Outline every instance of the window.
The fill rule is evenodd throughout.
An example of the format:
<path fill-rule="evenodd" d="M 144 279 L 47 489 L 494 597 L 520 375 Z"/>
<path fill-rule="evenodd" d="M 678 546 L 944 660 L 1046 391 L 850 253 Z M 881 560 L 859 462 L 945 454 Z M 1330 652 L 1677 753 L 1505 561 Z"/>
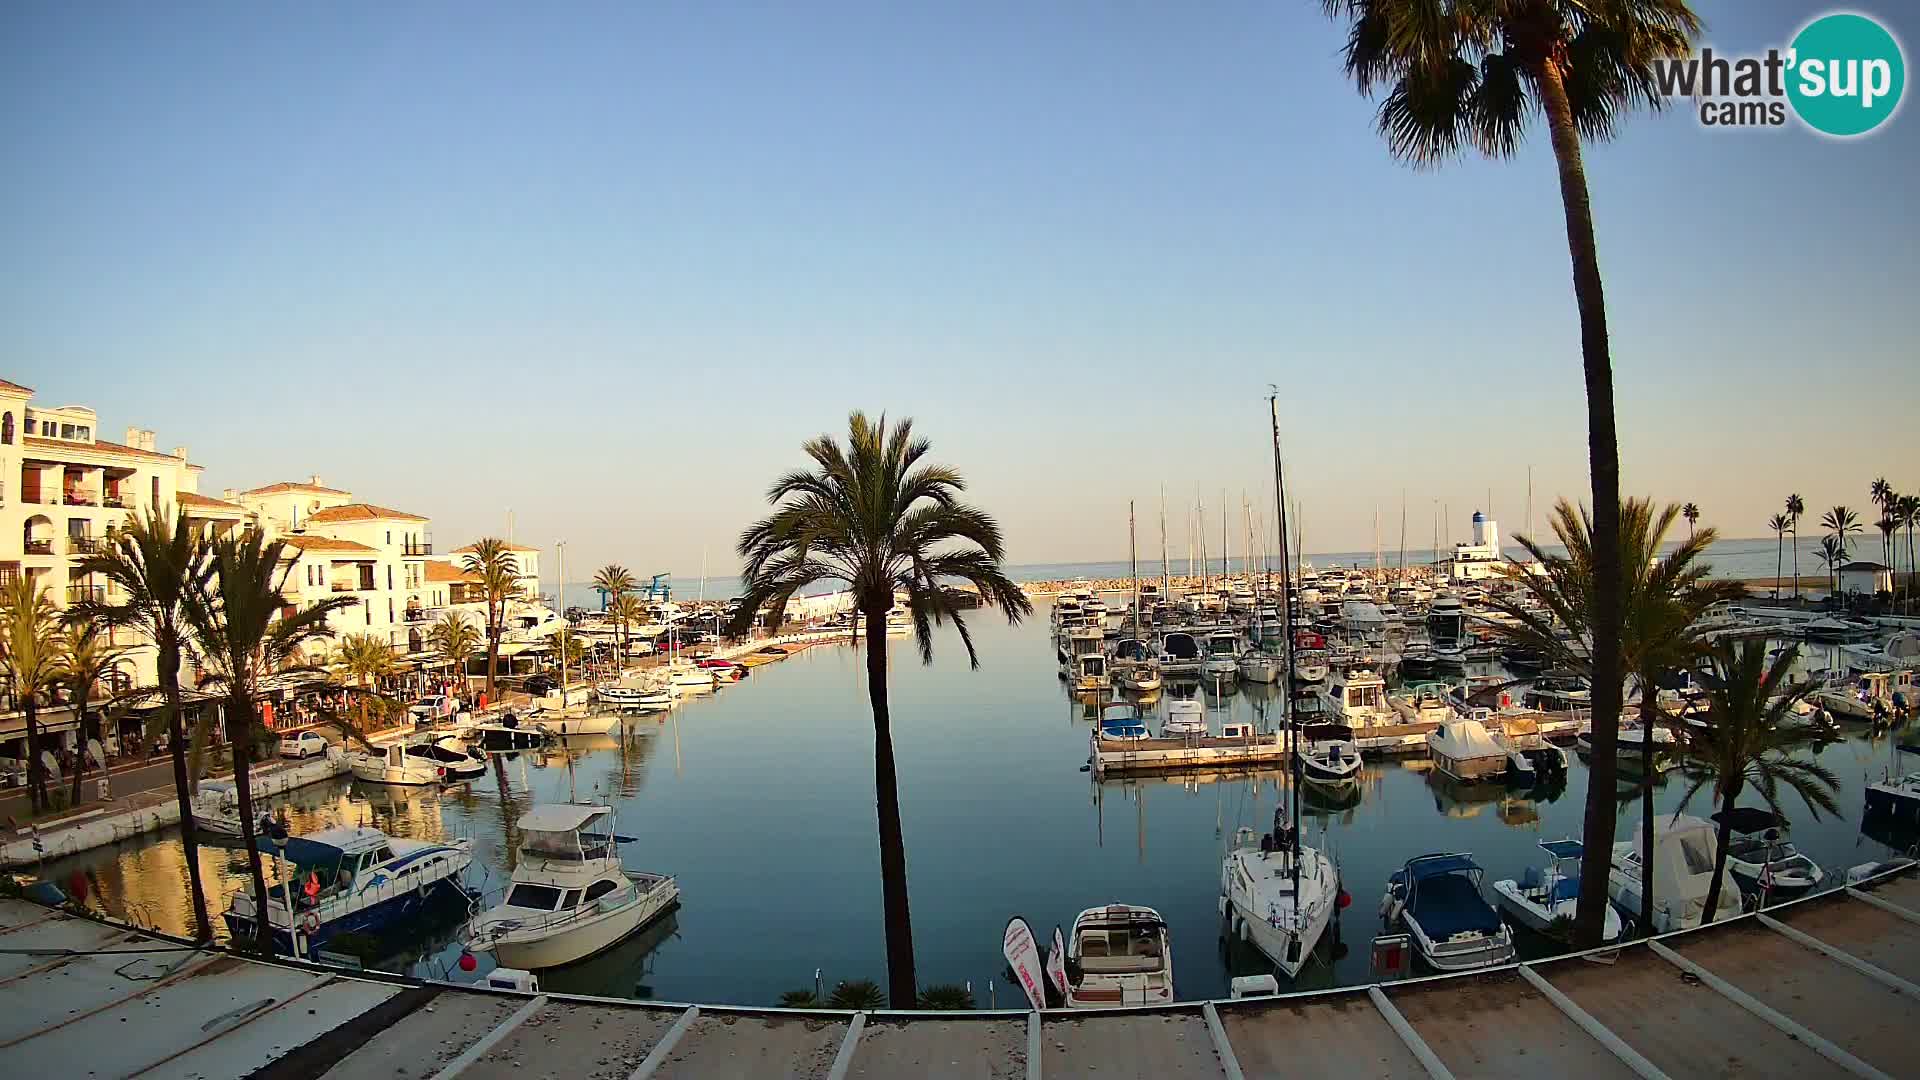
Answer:
<path fill-rule="evenodd" d="M 81 440 L 87 441 L 91 441 L 92 437 L 90 427 L 86 426 L 78 426 L 76 429 L 76 437 Z"/>
<path fill-rule="evenodd" d="M 519 883 L 514 885 L 506 900 L 506 905 L 544 911 L 552 911 L 561 897 L 561 890 L 550 886 L 528 883 Z"/>
<path fill-rule="evenodd" d="M 392 566 L 390 565 L 386 568 L 387 588 L 390 592 L 393 588 L 393 581 Z"/>
<path fill-rule="evenodd" d="M 370 867 L 373 865 L 390 861 L 393 857 L 392 851 L 387 847 L 383 846 L 375 850 L 369 857 L 367 865 Z"/>
<path fill-rule="evenodd" d="M 619 883 L 612 880 L 604 879 L 591 884 L 586 891 L 584 899 L 588 902 L 592 902 L 605 895 L 619 888 Z"/>
<path fill-rule="evenodd" d="M 578 906 L 581 895 L 581 891 L 576 889 L 567 891 L 561 905 L 563 909 L 571 909 Z"/>
<path fill-rule="evenodd" d="M 0 416 L 0 444 L 12 444 L 14 440 L 14 420 L 12 412 L 6 412 L 4 416 Z"/>
<path fill-rule="evenodd" d="M 370 603 L 365 597 L 362 601 L 363 611 L 363 620 L 364 624 L 370 626 L 371 622 Z"/>
<path fill-rule="evenodd" d="M 151 477 L 151 503 L 154 507 L 158 507 L 161 501 L 160 494 L 160 480 L 158 476 Z"/>
<path fill-rule="evenodd" d="M 385 543 L 390 546 L 392 543 L 392 538 L 391 529 L 385 532 Z"/>
<path fill-rule="evenodd" d="M 388 619 L 390 623 L 395 621 L 395 615 L 393 598 L 389 597 L 388 602 Z"/>
<path fill-rule="evenodd" d="M 37 422 L 34 418 L 30 417 L 25 419 L 25 434 L 32 435 L 36 433 Z"/>

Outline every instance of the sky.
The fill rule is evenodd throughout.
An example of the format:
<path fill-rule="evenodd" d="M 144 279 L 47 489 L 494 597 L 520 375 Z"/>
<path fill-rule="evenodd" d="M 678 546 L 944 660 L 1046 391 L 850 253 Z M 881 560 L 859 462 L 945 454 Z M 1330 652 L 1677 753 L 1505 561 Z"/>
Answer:
<path fill-rule="evenodd" d="M 1128 500 L 1151 522 L 1165 490 L 1177 550 L 1192 503 L 1270 506 L 1267 386 L 1277 385 L 1290 482 L 1312 551 L 1371 549 L 1376 511 L 1392 547 L 1404 499 L 1413 544 L 1444 508 L 1457 540 L 1474 508 L 1521 528 L 1530 466 L 1537 506 L 1588 490 L 1579 339 L 1553 157 L 1540 129 L 1513 160 L 1415 170 L 1392 159 L 1339 62 L 1343 33 L 1312 0 L 1255 3 L 679 4 L 57 4 L 20 1 L 0 8 L 0 376 L 36 388 L 38 404 L 88 404 L 109 438 L 135 424 L 192 449 L 208 493 L 315 475 L 366 500 L 431 516 L 444 548 L 514 523 L 520 543 L 566 541 L 575 567 L 619 560 L 639 572 L 731 570 L 734 542 L 809 436 L 842 431 L 850 408 L 910 417 L 1005 528 L 1011 562 L 1124 558 Z M 1873 476 L 1920 490 L 1916 172 L 1920 117 L 1908 106 L 1875 136 L 1841 143 L 1805 131 L 1707 132 L 1686 108 L 1639 116 L 1585 153 L 1608 303 L 1625 491 L 1698 504 L 1726 535 L 1758 536 L 1786 493 L 1864 508 Z M 1826 4 L 1700 0 L 1716 51 L 1779 46 Z M 1920 14 L 1883 2 L 1879 12 L 1908 42 L 1920 40 Z"/>

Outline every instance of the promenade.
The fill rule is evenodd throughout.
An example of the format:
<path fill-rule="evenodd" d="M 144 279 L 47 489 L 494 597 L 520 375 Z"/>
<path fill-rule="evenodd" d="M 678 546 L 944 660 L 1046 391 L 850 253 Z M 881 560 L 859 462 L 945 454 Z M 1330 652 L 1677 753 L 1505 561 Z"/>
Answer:
<path fill-rule="evenodd" d="M 1589 957 L 1566 957 L 1470 974 L 1277 997 L 1188 1003 L 1151 1010 L 931 1013 L 801 1011 L 514 993 L 283 962 L 262 962 L 13 900 L 0 902 L 0 1047 L 13 1074 L 101 1077 L 408 1078 L 815 1078 L 878 1077 L 1013 1078 L 1482 1077 L 1904 1076 L 1916 1072 L 1912 1033 L 1920 1023 L 1920 882 L 1910 867 L 1857 886 Z"/>

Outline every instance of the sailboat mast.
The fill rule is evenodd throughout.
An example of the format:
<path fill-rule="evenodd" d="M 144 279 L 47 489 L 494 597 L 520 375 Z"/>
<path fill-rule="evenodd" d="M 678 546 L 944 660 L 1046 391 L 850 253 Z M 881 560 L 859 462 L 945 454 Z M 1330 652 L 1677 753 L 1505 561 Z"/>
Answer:
<path fill-rule="evenodd" d="M 1227 506 L 1226 491 L 1222 488 L 1221 495 L 1221 517 L 1222 539 L 1222 588 L 1226 588 L 1230 577 L 1230 556 L 1229 527 L 1230 517 Z"/>
<path fill-rule="evenodd" d="M 1162 554 L 1163 578 L 1160 600 L 1163 603 L 1171 603 L 1170 573 L 1167 540 L 1164 485 L 1162 485 L 1160 495 L 1160 508 L 1159 519 Z"/>
<path fill-rule="evenodd" d="M 1291 707 L 1291 686 L 1294 637 L 1289 583 L 1291 577 L 1290 554 L 1286 541 L 1287 526 L 1281 453 L 1277 417 L 1277 387 L 1269 397 L 1273 445 L 1274 479 L 1278 527 L 1281 537 L 1281 553 L 1282 573 L 1280 606 L 1282 622 L 1281 666 L 1283 691 L 1281 697 L 1282 722 L 1288 731 L 1291 813 L 1293 894 L 1296 899 L 1296 912 L 1300 893 L 1300 792 L 1303 776 L 1296 715 Z"/>
<path fill-rule="evenodd" d="M 1129 539 L 1132 583 L 1133 637 L 1138 641 L 1140 634 L 1140 623 L 1139 618 L 1140 598 L 1137 550 L 1135 510 L 1135 503 L 1130 499 L 1129 506 Z"/>

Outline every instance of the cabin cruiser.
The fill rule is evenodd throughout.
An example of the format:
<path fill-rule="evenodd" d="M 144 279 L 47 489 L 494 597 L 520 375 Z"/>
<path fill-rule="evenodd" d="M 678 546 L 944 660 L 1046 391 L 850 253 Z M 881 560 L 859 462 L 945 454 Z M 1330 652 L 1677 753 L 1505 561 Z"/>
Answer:
<path fill-rule="evenodd" d="M 1371 669 L 1356 666 L 1345 671 L 1333 683 L 1328 694 L 1334 715 L 1339 721 L 1356 730 L 1377 726 L 1398 724 L 1400 718 L 1387 703 L 1385 681 Z"/>
<path fill-rule="evenodd" d="M 1191 698 L 1170 698 L 1165 705 L 1161 736 L 1168 737 L 1205 736 L 1208 732 L 1204 706 L 1199 700 Z"/>
<path fill-rule="evenodd" d="M 1222 865 L 1220 908 L 1235 936 L 1254 945 L 1291 979 L 1296 978 L 1314 951 L 1341 899 L 1339 871 L 1326 852 L 1300 845 L 1298 833 L 1286 819 L 1284 808 L 1276 807 L 1273 830 L 1256 838 L 1252 828 L 1243 827 L 1236 832 L 1236 848 L 1227 855 Z"/>
<path fill-rule="evenodd" d="M 1067 946 L 1065 961 L 1068 984 L 1066 1003 L 1069 1008 L 1111 1008 L 1172 1003 L 1174 996 L 1169 931 L 1159 913 L 1152 908 L 1119 904 L 1085 910 L 1076 917 Z"/>
<path fill-rule="evenodd" d="M 1713 813 L 1711 820 L 1728 825 L 1731 836 L 1727 851 L 1727 866 L 1746 894 L 1783 899 L 1801 895 L 1819 886 L 1826 876 L 1820 866 L 1785 838 L 1787 821 L 1770 811 L 1754 807 L 1738 807 Z"/>
<path fill-rule="evenodd" d="M 1429 854 L 1411 859 L 1390 877 L 1380 910 L 1385 927 L 1403 926 L 1422 961 L 1438 972 L 1452 972 L 1478 969 L 1509 963 L 1516 954 L 1511 932 L 1495 909 L 1481 893 L 1484 872 L 1467 853 Z"/>
<path fill-rule="evenodd" d="M 1100 724 L 1098 738 L 1104 741 L 1114 741 L 1131 742 L 1146 741 L 1152 738 L 1151 731 L 1143 718 L 1135 711 L 1128 707 L 1130 715 L 1115 715 L 1111 718 L 1103 715 Z"/>
<path fill-rule="evenodd" d="M 1809 703 L 1837 717 L 1872 723 L 1886 723 L 1903 711 L 1911 713 L 1916 703 L 1914 672 L 1906 670 L 1892 671 L 1879 670 L 1865 672 L 1850 680 L 1846 677 L 1831 678 L 1826 686 L 1808 695 Z"/>
<path fill-rule="evenodd" d="M 1335 787 L 1356 783 L 1361 767 L 1361 756 L 1351 728 L 1337 723 L 1303 723 L 1298 727 L 1302 748 L 1301 775 L 1308 782 Z"/>
<path fill-rule="evenodd" d="M 196 833 L 217 838 L 238 840 L 243 835 L 238 807 L 237 788 L 231 779 L 208 779 L 200 782 L 194 794 L 191 809 Z"/>
<path fill-rule="evenodd" d="M 1250 649 L 1241 655 L 1238 662 L 1239 676 L 1249 682 L 1260 684 L 1272 684 L 1279 680 L 1283 663 L 1280 657 L 1260 649 Z"/>
<path fill-rule="evenodd" d="M 1457 665 L 1464 659 L 1465 643 L 1467 636 L 1467 618 L 1463 602 L 1455 596 L 1439 596 L 1432 601 L 1427 616 L 1428 637 L 1438 663 Z"/>
<path fill-rule="evenodd" d="M 1398 665 L 1400 674 L 1403 679 L 1426 679 L 1435 673 L 1438 668 L 1437 659 L 1431 647 L 1426 645 L 1413 644 L 1402 650 L 1399 656 Z"/>
<path fill-rule="evenodd" d="M 1350 635 L 1366 640 L 1377 639 L 1385 635 L 1387 620 L 1380 607 L 1370 600 L 1347 600 L 1342 603 L 1340 617 L 1341 627 Z"/>
<path fill-rule="evenodd" d="M 702 668 L 684 658 L 677 658 L 669 662 L 667 669 L 667 679 L 682 695 L 711 693 L 716 687 L 717 683 L 715 672 Z"/>
<path fill-rule="evenodd" d="M 342 933 L 376 934 L 395 921 L 414 916 L 422 907 L 442 897 L 467 897 L 459 877 L 472 860 L 472 841 L 431 842 L 397 838 L 368 827 L 338 827 L 288 839 L 274 861 L 285 870 L 268 892 L 266 920 L 271 929 L 275 951 L 294 956 L 309 955 Z M 224 919 L 233 938 L 244 941 L 256 933 L 256 905 L 249 889 L 242 889 L 232 897 Z"/>
<path fill-rule="evenodd" d="M 1202 672 L 1205 677 L 1218 680 L 1233 679 L 1238 675 L 1240 644 L 1238 633 L 1230 631 L 1218 631 L 1208 635 L 1205 641 L 1205 653 L 1202 663 Z"/>
<path fill-rule="evenodd" d="M 1469 783 L 1489 779 L 1503 778 L 1507 772 L 1508 757 L 1506 749 L 1497 743 L 1480 721 L 1468 718 L 1455 718 L 1443 723 L 1428 735 L 1429 756 L 1436 768 L 1456 780 Z"/>
<path fill-rule="evenodd" d="M 470 780 L 484 775 L 487 770 L 487 762 L 484 756 L 471 751 L 457 735 L 441 735 L 436 737 L 415 741 L 406 746 L 405 753 L 420 762 L 437 766 L 447 782 L 456 782 Z"/>
<path fill-rule="evenodd" d="M 656 685 L 627 686 L 621 685 L 609 685 L 598 688 L 597 695 L 602 704 L 621 711 L 644 712 L 664 710 L 671 707 L 679 695 L 677 690 L 670 682 Z"/>
<path fill-rule="evenodd" d="M 1545 868 L 1530 865 L 1519 880 L 1507 879 L 1494 882 L 1493 887 L 1497 903 L 1516 924 L 1540 933 L 1565 937 L 1575 916 L 1580 888 L 1580 864 L 1585 850 L 1581 841 L 1566 839 L 1539 842 L 1549 859 Z M 1623 928 L 1622 919 L 1612 905 L 1605 906 L 1602 942 L 1619 940 Z"/>
<path fill-rule="evenodd" d="M 1202 656 L 1200 645 L 1192 634 L 1182 631 L 1172 631 L 1163 635 L 1160 642 L 1159 666 L 1163 675 L 1168 677 L 1197 676 L 1201 672 Z"/>
<path fill-rule="evenodd" d="M 553 737 L 562 739 L 611 734 L 619 729 L 623 722 L 619 712 L 612 710 L 593 712 L 576 707 L 568 710 L 534 710 L 528 714 L 527 721 L 546 729 Z"/>
<path fill-rule="evenodd" d="M 1659 814 L 1654 822 L 1653 933 L 1695 928 L 1703 922 L 1715 864 L 1717 836 L 1714 824 L 1690 815 L 1672 815 Z M 1641 911 L 1642 850 L 1639 829 L 1634 830 L 1633 839 L 1614 844 L 1607 892 L 1613 903 L 1629 914 Z M 1729 870 L 1723 872 L 1714 921 L 1742 914 L 1742 895 L 1738 881 Z"/>
<path fill-rule="evenodd" d="M 408 747 L 397 743 L 371 749 L 349 752 L 344 756 L 354 779 L 366 783 L 398 785 L 425 785 L 438 784 L 446 778 L 446 770 L 438 762 L 409 754 Z"/>
<path fill-rule="evenodd" d="M 1536 721 L 1526 716 L 1497 717 L 1490 709 L 1474 709 L 1473 718 L 1481 722 L 1495 741 L 1506 753 L 1506 778 L 1509 783 L 1531 786 L 1566 778 L 1569 766 L 1565 751 L 1547 741 L 1540 731 Z"/>
<path fill-rule="evenodd" d="M 1875 628 L 1874 623 L 1831 617 L 1813 619 L 1801 628 L 1802 636 L 1807 640 L 1815 642 L 1832 643 L 1856 641 L 1872 633 Z"/>
<path fill-rule="evenodd" d="M 614 833 L 614 810 L 602 805 L 538 804 L 519 819 L 520 853 L 504 901 L 472 919 L 465 945 L 472 952 L 492 951 L 500 965 L 529 971 L 555 967 L 593 956 L 632 934 L 679 902 L 679 889 L 673 877 L 625 869 L 616 846 L 631 839 Z"/>
<path fill-rule="evenodd" d="M 1649 735 L 1647 729 L 1636 720 L 1622 720 L 1616 738 L 1616 757 L 1620 768 L 1638 775 L 1643 766 Z M 1666 727 L 1656 726 L 1651 731 L 1654 772 L 1659 773 L 1670 769 L 1674 763 L 1673 757 L 1678 745 L 1673 732 Z M 1592 755 L 1591 730 L 1584 730 L 1576 738 L 1576 751 L 1586 758 Z"/>
<path fill-rule="evenodd" d="M 1524 708 L 1547 712 L 1587 711 L 1591 709 L 1591 693 L 1589 681 L 1582 676 L 1548 673 L 1537 678 L 1522 694 L 1522 704 Z"/>
<path fill-rule="evenodd" d="M 1882 781 L 1868 784 L 1865 790 L 1864 817 L 1872 819 L 1890 818 L 1897 822 L 1908 824 L 1920 823 L 1920 771 L 1895 775 L 1897 765 L 1885 769 Z M 1897 762 L 1900 755 L 1920 755 L 1920 744 L 1899 742 L 1894 746 Z"/>
<path fill-rule="evenodd" d="M 1075 655 L 1071 680 L 1072 690 L 1077 693 L 1097 693 L 1108 688 L 1111 683 L 1107 670 L 1107 660 L 1104 652 L 1090 652 Z"/>
<path fill-rule="evenodd" d="M 1326 679 L 1329 673 L 1329 660 L 1324 636 L 1308 630 L 1302 630 L 1295 633 L 1292 677 L 1295 682 L 1305 684 L 1318 683 Z"/>

